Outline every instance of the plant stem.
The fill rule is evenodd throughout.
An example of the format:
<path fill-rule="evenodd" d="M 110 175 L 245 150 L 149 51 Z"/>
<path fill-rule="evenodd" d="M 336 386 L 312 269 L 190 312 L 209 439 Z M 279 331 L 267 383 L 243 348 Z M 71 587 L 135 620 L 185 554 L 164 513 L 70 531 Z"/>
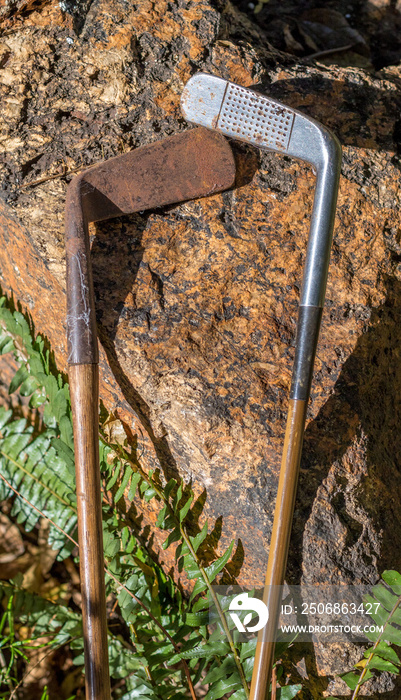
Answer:
<path fill-rule="evenodd" d="M 0 477 L 9 488 L 28 505 L 34 510 L 42 517 L 49 522 L 67 538 L 76 546 L 78 547 L 78 543 L 65 531 L 59 526 L 48 516 L 47 516 L 38 508 L 27 499 L 0 473 Z"/>
<path fill-rule="evenodd" d="M 28 671 L 23 675 L 21 679 L 18 683 L 14 688 L 11 693 L 8 700 L 13 700 L 18 690 L 24 682 L 26 678 L 30 675 L 32 671 L 40 665 L 46 657 L 53 653 L 57 651 L 67 644 L 69 644 L 77 639 L 77 637 L 71 637 L 68 641 L 64 642 L 57 646 L 51 647 L 42 657 L 41 655 L 39 659 L 33 666 L 29 666 Z"/>
<path fill-rule="evenodd" d="M 205 570 L 195 552 L 189 538 L 186 533 L 182 525 L 180 523 L 180 531 L 183 538 L 202 575 L 204 581 L 208 588 L 209 593 L 212 599 L 217 611 L 231 650 L 233 654 L 235 663 L 237 667 L 247 699 L 249 696 L 249 689 L 241 662 L 229 629 L 227 623 L 226 619 L 212 585 L 209 580 Z"/>

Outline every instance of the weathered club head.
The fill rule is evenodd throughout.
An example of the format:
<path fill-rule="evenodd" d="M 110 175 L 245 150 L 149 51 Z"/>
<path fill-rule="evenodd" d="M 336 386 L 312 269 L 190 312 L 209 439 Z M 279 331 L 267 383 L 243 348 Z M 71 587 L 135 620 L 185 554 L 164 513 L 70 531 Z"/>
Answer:
<path fill-rule="evenodd" d="M 216 130 L 231 138 L 247 142 L 255 146 L 303 160 L 313 165 L 317 174 L 316 188 L 300 305 L 322 307 L 324 300 L 341 161 L 341 147 L 335 136 L 325 127 L 313 119 L 275 100 L 212 75 L 198 73 L 189 80 L 182 93 L 181 106 L 184 117 L 190 122 Z"/>
<path fill-rule="evenodd" d="M 275 100 L 212 75 L 200 73 L 192 77 L 185 86 L 181 99 L 181 106 L 183 114 L 188 121 L 220 132 L 229 137 L 250 143 L 260 148 L 274 151 L 301 159 L 313 164 L 317 169 L 321 167 L 326 159 L 332 158 L 338 146 L 330 132 L 315 120 Z"/>
<path fill-rule="evenodd" d="M 81 173 L 72 180 L 67 192 L 66 211 L 67 306 L 68 364 L 97 363 L 96 328 L 88 230 L 88 223 L 209 195 L 227 189 L 233 185 L 235 178 L 235 165 L 230 146 L 224 137 L 201 127 L 161 140 L 101 163 Z"/>

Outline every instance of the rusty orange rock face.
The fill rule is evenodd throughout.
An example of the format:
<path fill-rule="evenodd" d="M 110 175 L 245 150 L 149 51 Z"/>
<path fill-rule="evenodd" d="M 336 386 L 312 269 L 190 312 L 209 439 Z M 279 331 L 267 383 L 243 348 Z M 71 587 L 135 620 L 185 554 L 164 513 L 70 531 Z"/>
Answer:
<path fill-rule="evenodd" d="M 79 34 L 67 15 L 60 24 L 53 4 L 35 25 L 32 18 L 1 42 L 7 58 L 0 72 L 1 111 L 0 140 L 7 157 L 1 159 L 4 204 L 1 210 L 1 284 L 27 306 L 39 331 L 49 336 L 61 369 L 65 369 L 63 215 L 66 181 L 61 176 L 29 187 L 29 183 L 98 161 L 186 128 L 179 114 L 179 97 L 184 83 L 195 70 L 206 70 L 262 91 L 308 113 L 335 131 L 343 145 L 343 166 L 326 303 L 316 362 L 288 572 L 288 580 L 373 582 L 383 568 L 397 568 L 401 541 L 399 489 L 401 394 L 401 302 L 399 69 L 384 70 L 376 77 L 357 69 L 298 64 L 265 50 L 262 35 L 228 7 L 221 16 L 210 4 L 187 2 L 182 11 L 173 4 L 139 2 L 127 13 L 118 1 L 95 3 Z M 296 316 L 315 180 L 310 168 L 282 157 L 236 146 L 238 161 L 249 181 L 222 195 L 93 226 L 92 248 L 99 333 L 102 345 L 102 398 L 109 409 L 117 410 L 138 436 L 144 467 L 161 464 L 163 471 L 192 479 L 197 493 L 208 492 L 204 514 L 221 522 L 221 546 L 238 539 L 236 572 L 241 583 L 259 585 L 263 581 L 276 489 L 293 356 Z"/>

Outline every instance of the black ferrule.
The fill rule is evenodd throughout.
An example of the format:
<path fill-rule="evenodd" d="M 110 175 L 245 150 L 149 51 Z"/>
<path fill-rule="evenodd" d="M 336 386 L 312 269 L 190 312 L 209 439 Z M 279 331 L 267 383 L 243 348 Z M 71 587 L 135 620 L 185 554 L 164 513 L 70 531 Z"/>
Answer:
<path fill-rule="evenodd" d="M 318 306 L 300 306 L 297 326 L 296 345 L 295 357 L 292 378 L 290 398 L 307 401 L 309 397 L 315 356 L 319 332 L 322 313 L 322 307 Z"/>

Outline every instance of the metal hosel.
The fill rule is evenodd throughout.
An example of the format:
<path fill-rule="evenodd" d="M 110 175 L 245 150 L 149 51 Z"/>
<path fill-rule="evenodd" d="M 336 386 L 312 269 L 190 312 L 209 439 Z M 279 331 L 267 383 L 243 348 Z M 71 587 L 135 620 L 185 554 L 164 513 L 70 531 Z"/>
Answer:
<path fill-rule="evenodd" d="M 322 128 L 317 133 L 315 137 L 320 146 L 319 155 L 314 164 L 316 171 L 316 183 L 306 255 L 300 299 L 300 306 L 313 306 L 324 307 L 326 289 L 332 242 L 341 165 L 341 147 L 336 137 L 327 130 Z"/>
<path fill-rule="evenodd" d="M 322 309 L 324 304 L 331 250 L 341 162 L 341 147 L 337 139 L 327 129 L 321 129 L 317 134 L 321 142 L 320 157 L 316 162 L 317 173 L 316 184 L 306 256 L 298 317 L 296 340 L 296 348 L 291 387 L 290 398 L 308 401 L 313 373 L 313 368 L 321 321 Z"/>

